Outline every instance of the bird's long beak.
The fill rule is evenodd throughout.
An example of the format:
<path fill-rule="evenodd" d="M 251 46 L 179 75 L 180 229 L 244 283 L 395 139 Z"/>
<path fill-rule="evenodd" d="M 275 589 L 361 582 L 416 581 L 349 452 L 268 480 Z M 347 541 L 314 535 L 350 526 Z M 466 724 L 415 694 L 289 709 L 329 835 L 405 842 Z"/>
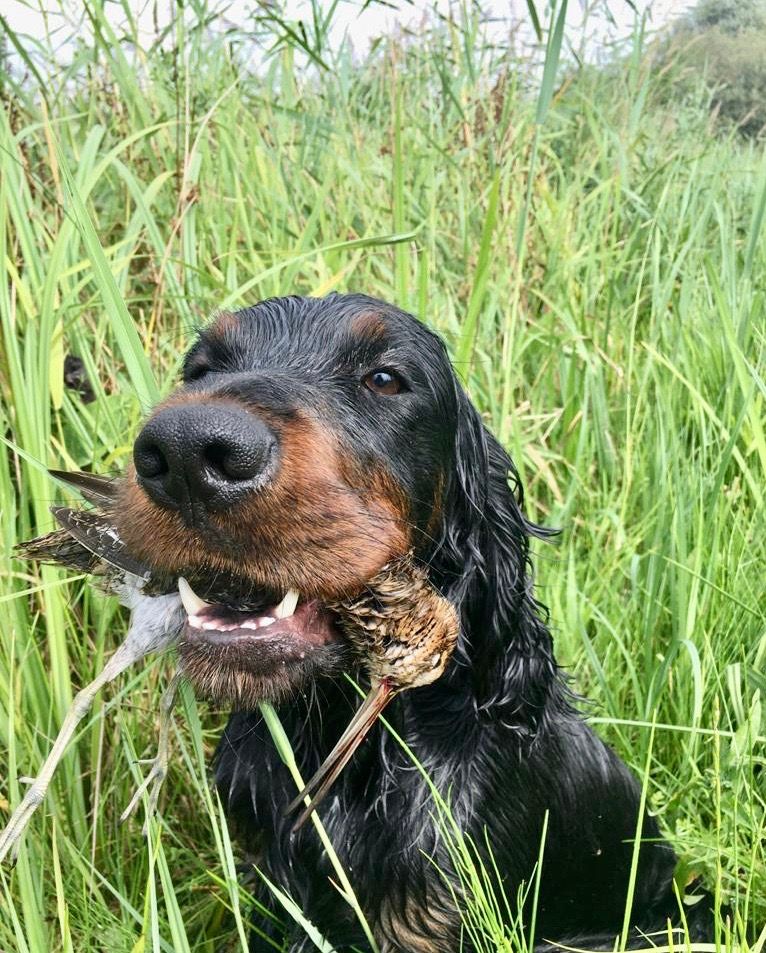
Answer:
<path fill-rule="evenodd" d="M 308 796 L 311 800 L 293 826 L 293 832 L 297 831 L 308 819 L 329 791 L 331 787 L 366 736 L 382 712 L 397 692 L 392 686 L 388 678 L 372 685 L 369 692 L 333 749 L 315 774 L 292 802 L 285 808 L 285 814 L 289 814 L 300 806 Z"/>

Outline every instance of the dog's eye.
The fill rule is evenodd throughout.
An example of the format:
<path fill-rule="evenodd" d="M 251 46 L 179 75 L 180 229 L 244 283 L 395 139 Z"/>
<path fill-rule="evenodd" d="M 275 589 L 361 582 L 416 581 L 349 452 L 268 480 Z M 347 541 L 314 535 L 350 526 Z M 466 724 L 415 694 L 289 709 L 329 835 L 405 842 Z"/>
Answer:
<path fill-rule="evenodd" d="M 371 391 L 376 394 L 384 396 L 391 396 L 399 393 L 405 388 L 402 381 L 394 372 L 381 368 L 371 372 L 364 377 L 362 383 Z"/>

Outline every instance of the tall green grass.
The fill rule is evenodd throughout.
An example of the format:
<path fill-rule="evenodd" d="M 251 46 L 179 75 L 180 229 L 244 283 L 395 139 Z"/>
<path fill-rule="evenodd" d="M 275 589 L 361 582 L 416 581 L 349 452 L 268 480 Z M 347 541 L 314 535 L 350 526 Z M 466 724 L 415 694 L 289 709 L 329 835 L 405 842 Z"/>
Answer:
<path fill-rule="evenodd" d="M 13 448 L 0 459 L 2 547 L 52 526 L 47 506 L 61 495 L 42 469 L 50 465 L 118 470 L 129 457 L 132 435 L 156 393 L 169 390 L 194 330 L 215 307 L 243 305 L 269 295 L 355 289 L 398 301 L 444 334 L 466 386 L 521 468 L 530 517 L 563 528 L 561 540 L 536 553 L 538 590 L 551 611 L 558 657 L 570 670 L 597 727 L 645 780 L 648 804 L 683 859 L 682 873 L 702 872 L 733 912 L 734 928 L 724 943 L 750 942 L 766 917 L 765 627 L 764 623 L 766 338 L 763 222 L 766 164 L 756 147 L 710 137 L 704 95 L 674 101 L 642 50 L 604 71 L 583 68 L 557 88 L 549 70 L 543 96 L 527 95 L 526 72 L 486 40 L 474 15 L 431 23 L 413 42 L 385 42 L 364 58 L 330 46 L 321 17 L 305 35 L 277 18 L 257 25 L 277 51 L 258 71 L 251 68 L 249 36 L 220 30 L 201 0 L 177 15 L 164 43 L 143 45 L 132 24 L 118 33 L 96 5 L 88 5 L 96 42 L 73 47 L 72 62 L 56 68 L 54 46 L 11 35 L 24 71 L 3 75 L 0 123 L 0 242 L 7 279 L 0 283 L 2 428 Z M 16 869 L 0 871 L 0 950 L 242 950 L 247 919 L 265 916 L 240 878 L 219 802 L 210 793 L 205 769 L 226 715 L 187 698 L 177 726 L 172 770 L 148 844 L 136 824 L 116 822 L 139 777 L 135 759 L 154 752 L 159 697 L 169 668 L 160 660 L 130 674 L 104 696 L 78 736 L 25 840 Z M 12 561 L 0 597 L 0 766 L 0 821 L 21 794 L 20 777 L 38 770 L 76 687 L 90 681 L 126 624 L 116 606 L 58 572 Z M 523 936 L 502 927 L 497 881 L 456 838 L 466 872 L 460 906 L 485 950 L 523 947 Z M 82 357 L 98 395 L 90 405 L 62 386 L 65 354 Z M 559 42 L 546 23 L 550 51 Z"/>

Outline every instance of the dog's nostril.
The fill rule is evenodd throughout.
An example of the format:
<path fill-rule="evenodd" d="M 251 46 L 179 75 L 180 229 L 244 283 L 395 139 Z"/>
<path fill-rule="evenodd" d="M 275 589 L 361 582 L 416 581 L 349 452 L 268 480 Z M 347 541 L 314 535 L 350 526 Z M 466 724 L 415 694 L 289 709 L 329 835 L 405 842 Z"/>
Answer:
<path fill-rule="evenodd" d="M 207 445 L 203 451 L 205 462 L 227 480 L 232 481 L 243 481 L 250 480 L 258 474 L 263 468 L 264 459 L 263 448 L 254 449 L 247 446 L 234 443 L 230 444 L 223 441 L 215 441 Z"/>
<path fill-rule="evenodd" d="M 156 444 L 146 443 L 140 446 L 136 446 L 134 450 L 134 462 L 137 474 L 144 479 L 154 479 L 168 473 L 169 469 L 167 460 L 161 449 Z"/>
<path fill-rule="evenodd" d="M 216 403 L 189 403 L 161 408 L 145 426 L 134 443 L 134 461 L 136 478 L 148 496 L 161 507 L 183 510 L 192 520 L 194 507 L 203 507 L 210 512 L 230 508 L 267 481 L 273 468 L 278 444 L 275 436 L 263 421 L 247 410 Z"/>

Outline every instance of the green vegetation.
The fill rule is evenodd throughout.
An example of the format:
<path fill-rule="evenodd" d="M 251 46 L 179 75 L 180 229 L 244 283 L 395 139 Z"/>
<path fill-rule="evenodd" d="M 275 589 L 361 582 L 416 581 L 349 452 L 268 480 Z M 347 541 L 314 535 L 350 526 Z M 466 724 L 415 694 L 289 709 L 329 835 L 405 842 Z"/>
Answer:
<path fill-rule="evenodd" d="M 603 734 L 646 780 L 648 803 L 685 862 L 681 875 L 701 871 L 735 915 L 727 945 L 753 943 L 766 918 L 765 617 L 766 310 L 766 162 L 752 143 L 709 133 L 706 94 L 700 85 L 669 104 L 663 78 L 649 68 L 638 46 L 620 65 L 574 73 L 552 97 L 528 98 L 524 70 L 486 42 L 475 18 L 437 23 L 410 42 L 386 42 L 361 59 L 327 45 L 327 23 L 316 22 L 305 38 L 277 19 L 256 24 L 263 43 L 280 40 L 276 53 L 255 72 L 249 37 L 213 29 L 219 21 L 197 0 L 158 44 L 114 32 L 96 4 L 87 5 L 95 40 L 70 47 L 71 63 L 55 67 L 56 37 L 39 45 L 11 32 L 4 47 L 23 67 L 3 76 L 0 124 L 0 241 L 6 275 L 0 286 L 2 426 L 9 452 L 0 459 L 2 548 L 52 526 L 48 505 L 62 494 L 45 476 L 44 466 L 117 470 L 128 460 L 132 436 L 156 392 L 170 390 L 184 349 L 209 312 L 277 294 L 362 290 L 413 310 L 445 335 L 470 393 L 520 465 L 530 517 L 564 529 L 559 542 L 537 547 L 539 597 L 550 606 L 558 656 L 571 672 Z M 0 870 L 0 949 L 33 952 L 240 950 L 253 904 L 205 770 L 226 714 L 187 698 L 177 721 L 172 768 L 148 849 L 137 823 L 117 824 L 141 772 L 135 760 L 155 752 L 159 697 L 171 666 L 160 660 L 131 673 L 100 699 L 25 837 L 17 868 Z M 41 763 L 76 688 L 92 678 L 125 629 L 120 609 L 65 574 L 13 561 L 0 590 L 0 823 Z M 486 951 L 510 949 L 468 851 L 464 856 L 470 929 L 484 931 Z M 82 357 L 97 394 L 92 404 L 62 386 L 67 353 Z"/>
<path fill-rule="evenodd" d="M 745 137 L 762 138 L 766 130 L 766 2 L 762 0 L 700 0 L 673 31 L 671 41 L 661 45 L 666 64 L 675 66 L 672 88 L 676 96 L 682 94 L 690 77 L 693 84 L 702 75 L 710 91 L 710 103 L 715 126 L 725 130 L 733 128 Z"/>

